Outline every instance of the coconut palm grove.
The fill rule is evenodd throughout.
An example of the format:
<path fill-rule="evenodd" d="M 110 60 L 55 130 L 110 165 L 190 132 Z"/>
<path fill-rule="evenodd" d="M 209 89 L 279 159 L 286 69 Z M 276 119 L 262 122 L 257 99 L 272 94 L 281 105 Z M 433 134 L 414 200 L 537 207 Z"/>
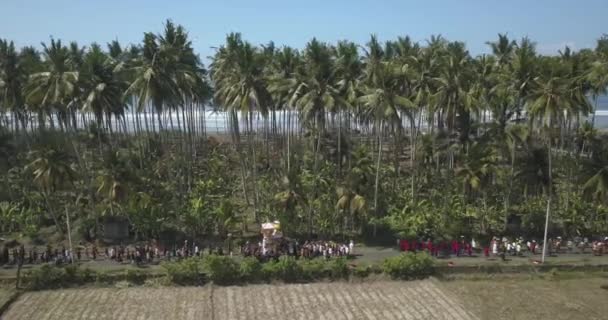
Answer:
<path fill-rule="evenodd" d="M 288 320 L 569 320 L 608 319 L 608 37 L 606 0 L 414 1 L 386 0 L 236 1 L 4 0 L 0 6 L 0 320 L 135 319 Z"/>
<path fill-rule="evenodd" d="M 78 42 L 51 36 L 36 46 L 18 45 L 20 39 L 0 38 L 0 318 L 21 319 L 137 318 L 142 319 L 284 319 L 286 314 L 303 319 L 606 319 L 608 232 L 608 126 L 606 106 L 608 90 L 608 34 L 598 34 L 594 45 L 581 48 L 565 45 L 555 54 L 544 54 L 533 38 L 500 33 L 485 42 L 486 54 L 472 54 L 464 42 L 436 34 L 418 42 L 405 35 L 386 40 L 372 34 L 364 42 L 310 40 L 297 46 L 247 40 L 247 33 L 229 32 L 221 44 L 212 43 L 209 57 L 194 49 L 195 34 L 171 18 L 154 30 L 143 32 L 139 42 Z"/>
<path fill-rule="evenodd" d="M 105 220 L 118 220 L 126 222 L 131 240 L 160 239 L 169 234 L 191 239 L 246 234 L 252 224 L 278 220 L 286 236 L 301 237 L 388 239 L 415 237 L 450 239 L 460 236 L 484 238 L 504 234 L 542 239 L 547 215 L 549 236 L 599 236 L 608 234 L 608 141 L 604 132 L 595 127 L 594 109 L 608 86 L 608 37 L 600 35 L 595 48 L 575 50 L 566 47 L 555 56 L 538 55 L 532 38 L 512 39 L 502 33 L 487 42 L 492 54 L 471 56 L 464 43 L 433 35 L 420 44 L 406 36 L 382 42 L 372 34 L 367 43 L 325 43 L 313 38 L 299 50 L 272 43 L 254 44 L 238 33 L 229 33 L 206 67 L 192 47 L 187 29 L 169 20 L 159 32 L 145 32 L 141 43 L 125 45 L 118 42 L 82 44 L 51 38 L 42 43 L 42 51 L 32 47 L 16 48 L 11 40 L 0 39 L 1 164 L 0 230 L 3 234 L 33 237 L 44 233 L 58 239 L 67 236 L 67 222 L 75 236 L 90 242 L 103 237 Z"/>

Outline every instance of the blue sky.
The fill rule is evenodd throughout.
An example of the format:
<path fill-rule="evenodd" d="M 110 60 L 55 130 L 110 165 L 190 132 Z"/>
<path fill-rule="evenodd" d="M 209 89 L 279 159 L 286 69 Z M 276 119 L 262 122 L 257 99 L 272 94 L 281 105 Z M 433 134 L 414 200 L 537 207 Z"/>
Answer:
<path fill-rule="evenodd" d="M 423 41 L 433 34 L 441 34 L 451 40 L 465 41 L 472 54 L 488 52 L 485 42 L 496 38 L 498 33 L 508 33 L 510 37 L 517 38 L 527 35 L 537 42 L 539 51 L 546 54 L 555 53 L 566 44 L 577 49 L 594 46 L 597 38 L 607 31 L 608 0 L 569 1 L 565 0 L 447 0 L 443 1 L 429 0 L 414 1 L 400 0 L 309 0 L 305 1 L 251 0 L 178 1 L 142 0 L 1 0 L 0 37 L 14 40 L 19 46 L 40 44 L 51 36 L 84 44 L 94 41 L 104 43 L 116 38 L 123 43 L 138 43 L 142 39 L 144 31 L 161 31 L 165 20 L 169 18 L 185 26 L 190 33 L 196 50 L 204 58 L 214 53 L 212 48 L 223 43 L 225 35 L 232 31 L 242 32 L 246 39 L 254 43 L 265 43 L 272 39 L 278 45 L 301 47 L 314 36 L 324 41 L 347 39 L 363 44 L 373 32 L 384 41 L 402 35 L 410 35 L 414 40 Z"/>

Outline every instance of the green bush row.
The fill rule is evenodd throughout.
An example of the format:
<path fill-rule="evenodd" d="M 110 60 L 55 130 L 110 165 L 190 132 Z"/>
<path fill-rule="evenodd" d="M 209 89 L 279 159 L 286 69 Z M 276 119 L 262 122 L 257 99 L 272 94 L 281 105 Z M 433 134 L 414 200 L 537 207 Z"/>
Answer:
<path fill-rule="evenodd" d="M 164 275 L 167 282 L 179 285 L 201 285 L 210 281 L 219 285 L 226 285 L 250 283 L 260 283 L 274 281 L 282 281 L 287 283 L 306 282 L 328 279 L 332 280 L 347 279 L 351 277 L 364 278 L 372 274 L 385 274 L 395 279 L 417 279 L 430 276 L 434 271 L 434 260 L 425 253 L 405 253 L 400 255 L 386 259 L 382 265 L 358 265 L 354 267 L 350 267 L 346 259 L 340 258 L 328 260 L 318 259 L 303 259 L 297 260 L 291 257 L 282 257 L 276 261 L 262 263 L 254 258 L 248 258 L 238 259 L 227 256 L 209 255 L 202 258 L 190 258 L 175 262 L 163 263 Z M 83 269 L 76 266 L 57 267 L 50 265 L 45 265 L 25 272 L 22 283 L 30 289 L 37 290 L 72 286 L 87 283 L 110 284 L 120 281 L 125 281 L 135 284 L 143 284 L 151 274 L 140 270 L 128 269 L 121 273 L 97 272 L 87 268 Z"/>
<path fill-rule="evenodd" d="M 146 272 L 139 270 L 127 269 L 119 273 L 112 273 L 97 271 L 87 268 L 81 268 L 76 265 L 70 265 L 63 267 L 57 267 L 50 264 L 45 264 L 39 267 L 29 270 L 25 272 L 21 281 L 21 285 L 27 288 L 34 290 L 61 288 L 81 285 L 87 283 L 110 284 L 119 281 L 127 281 L 134 284 L 143 284 L 149 276 Z"/>
<path fill-rule="evenodd" d="M 434 261 L 427 253 L 419 253 L 407 252 L 396 256 L 385 259 L 382 265 L 382 269 L 385 274 L 389 275 L 394 279 L 401 279 L 405 280 L 414 279 L 418 279 L 427 277 L 434 273 Z"/>
<path fill-rule="evenodd" d="M 181 261 L 163 264 L 168 280 L 175 284 L 184 285 L 200 284 L 206 281 L 211 281 L 216 284 L 225 285 L 244 283 L 257 283 L 278 280 L 290 283 L 323 279 L 340 279 L 347 278 L 350 274 L 350 270 L 345 258 L 327 260 L 318 259 L 312 260 L 297 260 L 291 257 L 282 257 L 277 261 L 261 263 L 255 258 L 245 258 L 238 261 L 230 257 L 210 255 L 201 259 L 197 258 L 186 259 Z"/>
<path fill-rule="evenodd" d="M 395 279 L 418 279 L 428 277 L 434 273 L 434 261 L 427 253 L 405 253 L 400 255 L 386 259 L 381 266 L 369 265 L 359 265 L 353 268 L 349 266 L 346 259 L 342 258 L 328 260 L 318 259 L 309 260 L 305 259 L 297 260 L 291 257 L 282 257 L 277 261 L 261 263 L 254 258 L 245 258 L 239 261 L 227 256 L 206 256 L 202 259 L 194 258 L 164 264 L 166 275 L 170 282 L 181 285 L 201 284 L 207 281 L 212 281 L 216 284 L 223 285 L 266 282 L 276 280 L 289 283 L 300 282 L 307 282 L 325 279 L 337 280 L 352 277 L 364 278 L 372 274 L 384 273 Z"/>

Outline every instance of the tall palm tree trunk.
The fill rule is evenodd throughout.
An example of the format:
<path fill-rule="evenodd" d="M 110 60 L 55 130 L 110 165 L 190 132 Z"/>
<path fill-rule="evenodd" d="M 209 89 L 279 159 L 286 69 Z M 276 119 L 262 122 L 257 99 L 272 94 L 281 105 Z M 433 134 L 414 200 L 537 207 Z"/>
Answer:
<path fill-rule="evenodd" d="M 378 147 L 378 155 L 376 167 L 375 185 L 374 190 L 374 212 L 376 219 L 378 216 L 378 193 L 379 187 L 380 167 L 382 155 L 382 138 L 383 124 L 383 120 L 381 120 L 380 125 L 377 131 Z M 376 237 L 377 228 L 377 224 L 374 220 L 373 236 Z"/>
<path fill-rule="evenodd" d="M 548 148 L 548 186 L 546 215 L 544 232 L 543 241 L 543 246 L 541 262 L 544 263 L 546 254 L 547 246 L 547 239 L 550 214 L 552 198 L 552 165 L 551 148 L 552 146 L 551 141 L 551 137 L 549 137 Z M 549 136 L 551 133 L 549 131 Z"/>
<path fill-rule="evenodd" d="M 243 195 L 245 199 L 245 202 L 249 207 L 250 203 L 246 186 L 246 168 L 245 163 L 241 149 L 240 143 L 239 122 L 238 117 L 235 111 L 230 111 L 226 116 L 231 119 L 231 125 L 232 129 L 231 131 L 233 142 L 238 156 L 241 169 L 241 177 L 242 183 Z"/>
<path fill-rule="evenodd" d="M 249 115 L 249 131 L 248 138 L 251 152 L 252 156 L 252 177 L 253 181 L 252 183 L 254 195 L 253 201 L 254 209 L 254 218 L 256 222 L 260 222 L 259 221 L 257 206 L 259 201 L 259 197 L 257 185 L 257 160 L 255 150 L 256 149 L 255 145 L 255 141 L 253 136 L 254 132 L 253 123 L 253 115 L 251 112 Z"/>

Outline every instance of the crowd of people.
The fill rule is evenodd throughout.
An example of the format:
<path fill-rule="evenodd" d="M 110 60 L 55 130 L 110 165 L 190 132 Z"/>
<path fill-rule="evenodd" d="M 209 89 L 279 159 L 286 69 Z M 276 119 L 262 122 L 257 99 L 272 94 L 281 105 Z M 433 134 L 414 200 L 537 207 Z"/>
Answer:
<path fill-rule="evenodd" d="M 87 246 L 80 243 L 71 251 L 64 246 L 54 248 L 50 245 L 40 248 L 35 246 L 27 248 L 23 245 L 9 247 L 4 245 L 0 251 L 0 265 L 36 264 L 45 263 L 63 264 L 75 261 L 89 261 L 104 260 L 122 263 L 144 264 L 157 262 L 163 260 L 174 260 L 206 254 L 233 255 L 231 244 L 225 254 L 223 247 L 209 245 L 205 247 L 186 241 L 181 245 L 175 245 L 168 247 L 158 245 L 154 242 L 138 246 L 122 245 L 105 247 L 100 251 L 95 244 Z M 408 239 L 402 239 L 398 241 L 400 251 L 426 252 L 435 257 L 483 256 L 489 258 L 505 258 L 509 256 L 531 256 L 542 253 L 543 244 L 533 239 L 525 241 L 523 237 L 510 238 L 506 237 L 492 237 L 489 242 L 482 244 L 474 239 L 467 239 L 462 236 L 457 240 L 443 241 Z M 301 243 L 297 240 L 283 238 L 269 243 L 258 242 L 254 243 L 248 241 L 240 247 L 240 253 L 244 256 L 253 256 L 263 261 L 284 256 L 292 256 L 298 258 L 318 258 L 345 257 L 354 255 L 354 241 L 339 242 L 320 240 L 308 240 Z M 547 239 L 547 255 L 566 253 L 590 253 L 596 256 L 608 254 L 608 237 L 592 239 L 577 237 L 565 241 L 560 237 Z"/>
<path fill-rule="evenodd" d="M 472 256 L 478 253 L 488 258 L 495 257 L 500 257 L 504 259 L 508 256 L 516 256 L 533 255 L 542 253 L 543 247 L 542 242 L 538 243 L 534 239 L 525 241 L 523 237 L 507 238 L 509 237 L 492 237 L 490 241 L 487 245 L 482 245 L 474 239 L 468 240 L 462 235 L 459 240 L 454 239 L 450 241 L 417 240 L 399 239 L 399 247 L 401 251 L 425 251 L 434 257 L 467 256 Z M 596 256 L 600 256 L 608 252 L 608 237 L 603 238 L 598 238 L 592 241 L 587 238 L 576 237 L 570 240 L 565 241 L 560 237 L 548 239 L 546 251 L 550 255 L 562 253 L 586 253 L 589 251 Z"/>
<path fill-rule="evenodd" d="M 0 256 L 0 264 L 6 264 L 10 265 L 25 264 L 50 263 L 51 262 L 59 264 L 64 263 L 71 262 L 76 258 L 81 259 L 82 254 L 82 250 L 78 250 L 75 258 L 70 252 L 70 251 L 64 247 L 58 248 L 54 248 L 48 244 L 44 249 L 40 250 L 36 247 L 31 247 L 27 250 L 24 245 L 20 245 L 11 249 L 6 246 L 3 246 Z"/>
<path fill-rule="evenodd" d="M 323 241 L 319 240 L 313 241 L 306 241 L 302 244 L 297 240 L 280 239 L 271 244 L 264 244 L 263 242 L 253 243 L 248 241 L 242 246 L 241 251 L 244 256 L 254 256 L 261 260 L 267 260 L 271 258 L 277 258 L 281 256 L 292 256 L 298 258 L 311 258 L 322 257 L 328 259 L 332 257 L 345 257 L 354 255 L 354 241 L 340 243 L 332 241 Z"/>
<path fill-rule="evenodd" d="M 210 254 L 224 254 L 222 248 L 210 246 L 206 248 L 199 247 L 196 243 L 189 244 L 187 240 L 181 246 L 175 245 L 171 248 L 158 245 L 154 242 L 148 244 L 131 246 L 132 245 L 105 246 L 101 251 L 95 244 L 90 245 L 86 245 L 79 243 L 72 251 L 64 246 L 54 248 L 50 245 L 47 245 L 43 248 L 33 246 L 26 249 L 24 245 L 18 245 L 11 248 L 5 245 L 0 251 L 0 265 L 34 264 L 47 263 L 53 263 L 59 265 L 67 263 L 83 261 L 112 261 L 120 263 L 126 263 L 141 264 L 157 262 L 161 260 L 172 260 L 202 255 L 204 248 Z"/>
<path fill-rule="evenodd" d="M 403 239 L 399 239 L 399 247 L 401 251 L 409 251 L 413 252 L 424 251 L 435 257 L 442 256 L 448 256 L 452 255 L 457 256 L 472 256 L 477 245 L 474 239 L 470 241 L 466 241 L 464 237 L 462 237 L 458 240 L 444 241 L 434 241 L 430 239 L 424 240 L 411 239 L 413 240 Z"/>

